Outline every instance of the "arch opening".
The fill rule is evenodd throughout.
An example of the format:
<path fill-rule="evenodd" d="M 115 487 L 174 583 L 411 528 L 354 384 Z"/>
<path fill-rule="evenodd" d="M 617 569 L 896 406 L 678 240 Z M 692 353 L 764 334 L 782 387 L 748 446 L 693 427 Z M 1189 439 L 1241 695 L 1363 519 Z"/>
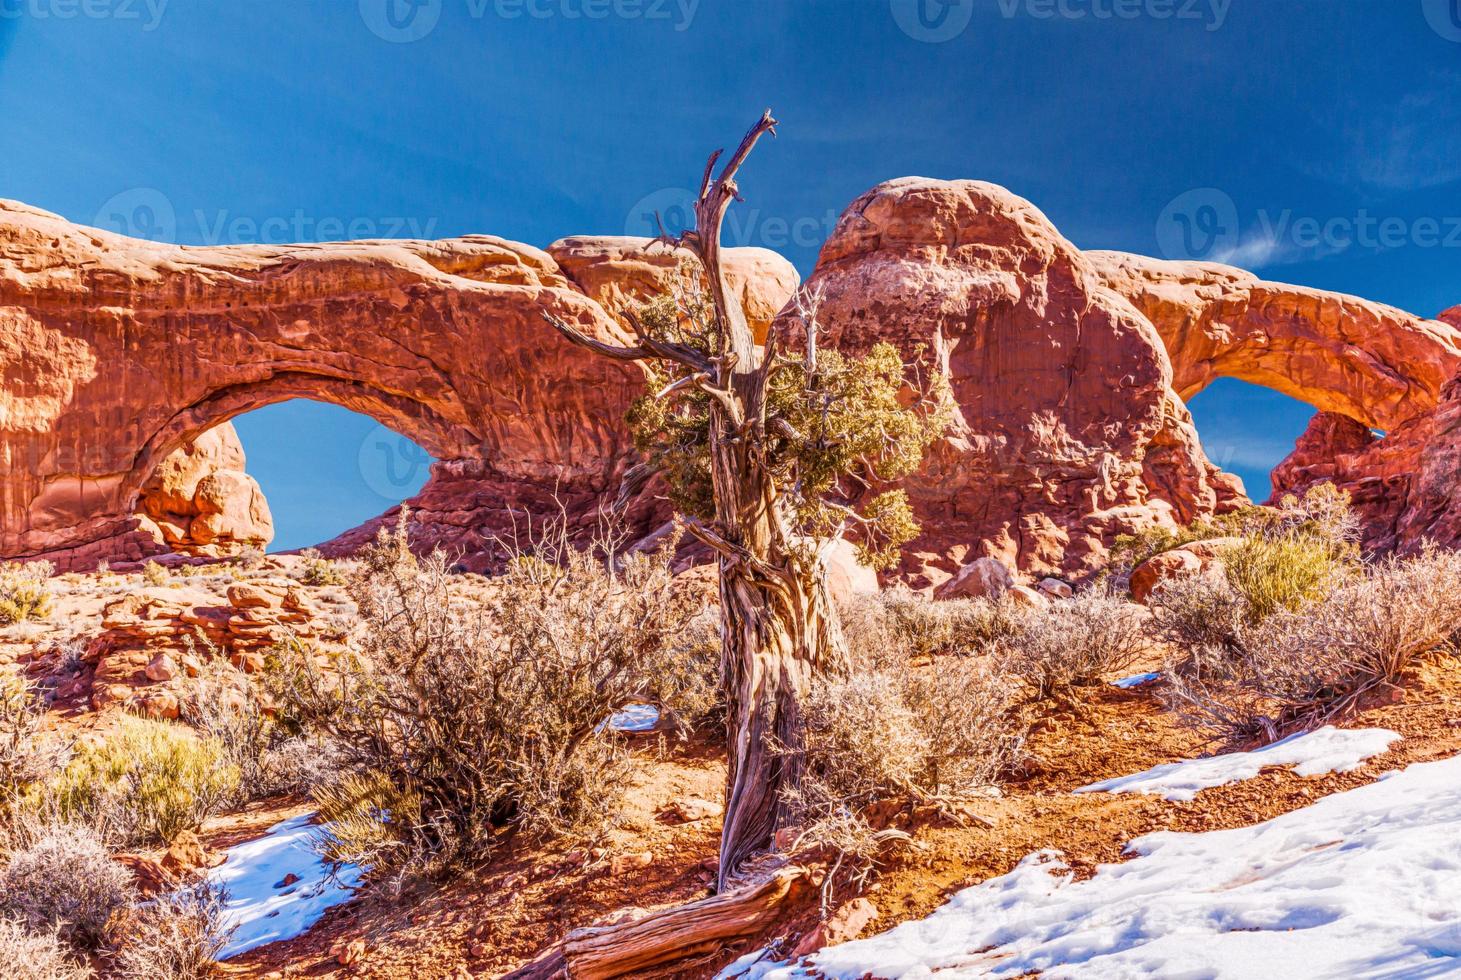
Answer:
<path fill-rule="evenodd" d="M 170 550 L 205 557 L 224 557 L 250 547 L 272 552 L 291 551 L 325 543 L 370 521 L 422 490 L 436 458 L 424 448 L 373 417 L 329 402 L 289 397 L 218 422 L 188 439 L 154 468 L 139 491 L 137 513 L 152 524 Z"/>
<path fill-rule="evenodd" d="M 1258 503 L 1268 500 L 1273 492 L 1272 471 L 1294 451 L 1296 443 L 1316 414 L 1314 406 L 1274 389 L 1233 377 L 1220 377 L 1189 398 L 1188 404 L 1204 450 L 1213 464 L 1242 478 L 1249 498 Z"/>

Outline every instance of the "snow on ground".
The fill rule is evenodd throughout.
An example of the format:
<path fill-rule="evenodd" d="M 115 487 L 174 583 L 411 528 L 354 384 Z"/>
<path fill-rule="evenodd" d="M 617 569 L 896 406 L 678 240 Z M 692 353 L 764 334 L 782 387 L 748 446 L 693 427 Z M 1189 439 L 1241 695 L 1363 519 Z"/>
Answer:
<path fill-rule="evenodd" d="M 1233 753 L 1166 764 L 1132 775 L 1107 780 L 1079 788 L 1075 792 L 1141 793 L 1159 795 L 1170 801 L 1190 801 L 1200 790 L 1253 778 L 1265 767 L 1291 765 L 1299 775 L 1309 776 L 1354 770 L 1370 757 L 1384 753 L 1401 735 L 1385 729 L 1342 730 L 1327 726 L 1311 732 L 1294 735 L 1254 751 Z"/>
<path fill-rule="evenodd" d="M 1123 689 L 1135 688 L 1155 681 L 1161 677 L 1161 672 L 1148 672 L 1127 677 L 1111 682 L 1111 686 Z"/>
<path fill-rule="evenodd" d="M 317 830 L 310 822 L 314 814 L 307 814 L 274 824 L 263 837 L 227 849 L 225 863 L 213 871 L 210 878 L 228 889 L 224 924 L 238 927 L 219 959 L 226 959 L 265 944 L 297 936 L 308 930 L 328 908 L 349 900 L 362 877 L 361 869 L 343 864 L 332 878 L 329 866 L 311 849 L 310 842 Z M 281 882 L 292 873 L 300 880 L 281 887 Z"/>
<path fill-rule="evenodd" d="M 609 720 L 609 727 L 619 731 L 652 731 L 659 720 L 659 709 L 652 705 L 638 704 L 627 706 L 621 711 L 611 716 Z"/>
<path fill-rule="evenodd" d="M 868 976 L 893 980 L 963 980 L 976 977 L 1123 978 L 1199 978 L 1203 980 L 1436 978 L 1461 976 L 1461 757 L 1421 764 L 1252 827 L 1198 834 L 1159 832 L 1137 839 L 1128 847 L 1135 859 L 1100 867 L 1089 880 L 1076 881 L 1053 851 L 1030 855 L 1011 873 L 964 890 L 926 920 L 906 923 L 882 935 L 823 950 L 801 965 L 751 965 L 745 980 L 784 980 L 812 976 L 846 980 Z"/>

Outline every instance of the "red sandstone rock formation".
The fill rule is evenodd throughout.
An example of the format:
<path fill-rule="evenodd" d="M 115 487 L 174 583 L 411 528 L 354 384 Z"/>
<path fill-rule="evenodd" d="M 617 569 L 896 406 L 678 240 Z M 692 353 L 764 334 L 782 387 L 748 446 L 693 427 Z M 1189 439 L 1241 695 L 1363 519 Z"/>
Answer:
<path fill-rule="evenodd" d="M 1222 375 L 1276 389 L 1326 412 L 1338 413 L 1383 431 L 1435 408 L 1442 388 L 1461 367 L 1461 315 L 1449 322 L 1430 320 L 1352 296 L 1263 281 L 1247 271 L 1210 263 L 1166 261 L 1116 252 L 1086 252 L 1086 256 L 1106 285 L 1131 301 L 1158 329 L 1173 365 L 1175 390 L 1185 401 Z"/>
<path fill-rule="evenodd" d="M 1328 413 L 1316 415 L 1292 452 L 1272 473 L 1276 496 L 1303 492 L 1317 483 L 1329 482 L 1348 491 L 1362 523 L 1362 544 L 1368 551 L 1413 553 L 1427 540 L 1449 547 L 1461 547 L 1461 381 L 1460 377 L 1443 388 L 1438 408 L 1395 427 L 1382 438 L 1365 426 L 1345 416 Z"/>
<path fill-rule="evenodd" d="M 971 558 L 989 555 L 1034 576 L 1095 571 L 1114 535 L 1158 524 L 1171 526 L 1230 506 L 1242 499 L 1240 486 L 1206 460 L 1185 406 L 1172 388 L 1172 367 L 1154 326 L 1125 299 L 1106 288 L 1092 264 L 1033 206 L 1002 188 L 982 182 L 906 178 L 879 185 L 850 205 L 823 249 L 807 288 L 823 290 L 823 343 L 858 349 L 887 338 L 909 353 L 940 336 L 948 351 L 940 367 L 950 378 L 958 410 L 954 430 L 933 452 L 920 475 L 905 482 L 925 531 L 906 551 L 905 568 L 916 584 L 940 584 Z"/>
<path fill-rule="evenodd" d="M 101 559 L 126 560 L 166 551 L 165 535 L 135 516 L 142 491 L 163 460 L 219 423 L 248 410 L 292 397 L 312 397 L 371 415 L 444 460 L 420 510 L 423 522 L 443 537 L 470 530 L 455 546 L 465 554 L 513 525 L 513 504 L 555 514 L 561 500 L 578 519 L 614 490 L 633 453 L 620 417 L 643 382 L 639 368 L 589 356 L 565 344 L 541 319 L 545 310 L 605 339 L 624 340 L 621 326 L 565 276 L 551 256 L 532 247 L 483 235 L 438 242 L 387 241 L 289 246 L 181 247 L 140 241 L 77 225 L 24 205 L 0 202 L 0 534 L 0 556 L 52 558 L 63 567 L 86 567 Z M 778 283 L 745 287 L 762 318 L 785 283 L 786 268 L 777 268 Z M 776 265 L 758 253 L 746 263 L 749 276 Z"/>
<path fill-rule="evenodd" d="M 245 472 L 245 453 L 232 424 L 224 423 L 189 441 L 164 460 L 141 490 L 139 508 L 141 528 L 154 531 L 170 551 L 196 556 L 221 557 L 239 553 L 245 547 L 265 548 L 273 537 L 272 518 L 263 494 L 254 479 Z"/>
<path fill-rule="evenodd" d="M 621 414 L 642 383 L 642 372 L 570 349 L 540 319 L 547 310 L 600 337 L 624 339 L 612 312 L 668 283 L 677 257 L 616 238 L 566 238 L 545 251 L 484 235 L 447 241 L 190 248 L 142 242 L 79 226 L 20 204 L 0 205 L 0 557 L 49 557 L 68 568 L 198 546 L 214 528 L 199 500 L 152 503 L 143 491 L 164 459 L 236 413 L 301 395 L 369 413 L 441 459 L 413 506 L 418 543 L 458 553 L 470 569 L 488 566 L 496 537 L 561 508 L 579 523 L 614 494 L 633 455 Z M 916 585 L 936 585 L 977 556 L 999 557 L 1024 574 L 1081 576 L 1099 567 L 1115 534 L 1187 521 L 1242 502 L 1241 486 L 1204 457 L 1183 400 L 1222 374 L 1270 385 L 1353 421 L 1325 417 L 1283 471 L 1283 487 L 1328 475 L 1346 484 L 1387 529 L 1376 539 L 1400 544 L 1455 525 L 1448 494 L 1456 473 L 1451 420 L 1461 400 L 1441 393 L 1461 362 L 1461 307 L 1432 322 L 1352 297 L 1268 283 L 1233 268 L 1076 250 L 1031 204 L 992 184 L 907 178 L 879 185 L 850 205 L 822 252 L 813 279 L 824 292 L 824 341 L 859 349 L 886 338 L 909 351 L 940 338 L 959 413 L 955 427 L 908 486 L 926 532 L 908 551 L 904 571 Z M 731 263 L 749 318 L 765 325 L 796 287 L 795 271 L 772 252 L 736 249 Z M 629 523 L 645 533 L 666 516 L 651 490 L 634 499 Z M 330 554 L 353 550 L 393 513 L 330 542 Z M 1359 446 L 1366 425 L 1390 432 L 1382 444 Z M 172 534 L 155 517 L 172 513 L 191 517 Z"/>

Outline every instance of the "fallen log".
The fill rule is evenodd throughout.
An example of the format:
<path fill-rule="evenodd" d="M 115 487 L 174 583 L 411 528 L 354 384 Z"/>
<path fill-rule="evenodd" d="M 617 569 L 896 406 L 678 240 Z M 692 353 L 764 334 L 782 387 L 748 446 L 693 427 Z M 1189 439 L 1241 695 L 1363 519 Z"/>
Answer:
<path fill-rule="evenodd" d="M 718 949 L 728 941 L 753 935 L 773 922 L 787 898 L 810 876 L 806 868 L 785 866 L 758 882 L 698 901 L 657 912 L 635 921 L 609 926 L 581 928 L 570 932 L 560 944 L 508 976 L 503 980 L 608 980 L 628 976 L 642 976 L 645 972 Z"/>

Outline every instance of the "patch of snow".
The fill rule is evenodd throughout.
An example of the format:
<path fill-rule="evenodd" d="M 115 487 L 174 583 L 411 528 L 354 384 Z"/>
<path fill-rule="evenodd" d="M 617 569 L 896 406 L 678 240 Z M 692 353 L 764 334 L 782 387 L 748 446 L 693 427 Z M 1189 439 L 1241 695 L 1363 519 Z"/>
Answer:
<path fill-rule="evenodd" d="M 224 913 L 224 924 L 238 927 L 218 958 L 227 959 L 259 946 L 297 936 L 308 930 L 330 907 L 350 900 L 364 873 L 353 865 L 341 865 L 332 876 L 330 866 L 311 849 L 311 840 L 317 831 L 311 823 L 312 813 L 276 823 L 261 837 L 226 850 L 226 861 L 209 875 L 211 879 L 227 888 L 228 896 Z M 284 887 L 277 887 L 292 873 L 298 880 Z"/>
<path fill-rule="evenodd" d="M 1111 686 L 1123 689 L 1135 688 L 1155 681 L 1161 677 L 1161 672 L 1151 672 L 1131 676 L 1111 682 Z"/>
<path fill-rule="evenodd" d="M 1232 753 L 1160 765 L 1149 770 L 1080 787 L 1075 792 L 1139 793 L 1164 796 L 1169 801 L 1189 801 L 1201 790 L 1253 778 L 1265 767 L 1292 765 L 1300 776 L 1309 776 L 1354 770 L 1370 757 L 1384 753 L 1401 735 L 1386 729 L 1344 730 L 1326 726 L 1311 732 L 1299 733 L 1254 751 Z"/>
<path fill-rule="evenodd" d="M 801 964 L 755 965 L 745 980 L 886 978 L 890 980 L 967 980 L 974 977 L 1119 978 L 1175 977 L 1226 980 L 1277 977 L 1311 980 L 1461 976 L 1461 757 L 1415 765 L 1386 778 L 1253 826 L 1198 834 L 1161 832 L 1138 838 L 1127 847 L 1136 859 L 1099 867 L 1094 877 L 1078 882 L 1055 852 L 1033 853 L 1010 873 L 964 890 L 925 920 L 909 922 L 878 936 L 822 950 Z"/>
<path fill-rule="evenodd" d="M 611 716 L 608 723 L 610 727 L 617 731 L 640 732 L 653 730 L 659 719 L 660 711 L 655 705 L 637 704 L 628 706 L 621 711 Z"/>

